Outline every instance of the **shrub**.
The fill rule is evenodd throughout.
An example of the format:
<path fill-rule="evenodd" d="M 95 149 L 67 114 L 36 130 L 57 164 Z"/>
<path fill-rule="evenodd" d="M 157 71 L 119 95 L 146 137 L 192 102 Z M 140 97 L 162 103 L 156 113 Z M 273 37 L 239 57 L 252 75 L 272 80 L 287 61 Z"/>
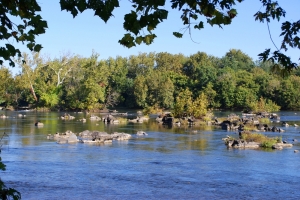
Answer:
<path fill-rule="evenodd" d="M 247 131 L 256 131 L 257 129 L 258 128 L 254 125 L 244 125 L 244 130 Z"/>
<path fill-rule="evenodd" d="M 267 124 L 271 122 L 269 118 L 265 117 L 266 118 L 260 118 L 259 121 L 261 124 Z"/>
<path fill-rule="evenodd" d="M 143 114 L 145 115 L 154 114 L 158 114 L 163 113 L 163 109 L 159 108 L 158 106 L 154 105 L 155 106 L 150 106 L 143 109 Z"/>
<path fill-rule="evenodd" d="M 280 137 L 276 137 L 270 138 L 264 135 L 259 133 L 243 132 L 241 136 L 241 139 L 245 140 L 247 142 L 257 142 L 261 144 L 261 147 L 267 148 L 271 148 L 273 145 L 282 141 L 282 138 Z"/>

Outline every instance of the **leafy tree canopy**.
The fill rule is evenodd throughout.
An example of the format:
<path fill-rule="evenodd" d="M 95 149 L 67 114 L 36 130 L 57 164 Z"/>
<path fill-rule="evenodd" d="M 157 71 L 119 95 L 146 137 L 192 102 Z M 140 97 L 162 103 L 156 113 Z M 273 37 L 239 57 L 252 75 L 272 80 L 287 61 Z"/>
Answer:
<path fill-rule="evenodd" d="M 45 33 L 45 29 L 47 28 L 47 22 L 43 20 L 41 16 L 37 12 L 41 11 L 39 4 L 34 0 L 5 0 L 0 2 L 0 40 L 6 41 L 0 47 L 0 64 L 3 64 L 4 60 L 8 61 L 10 66 L 15 66 L 15 62 L 11 58 L 15 56 L 21 57 L 21 53 L 20 50 L 11 44 L 10 40 L 14 40 L 23 44 L 26 45 L 29 50 L 39 52 L 42 47 L 40 44 L 36 44 L 35 39 L 37 35 Z"/>
<path fill-rule="evenodd" d="M 177 9 L 181 14 L 181 19 L 187 30 L 198 29 L 199 30 L 203 29 L 205 24 L 220 27 L 231 24 L 233 19 L 237 16 L 238 12 L 235 5 L 244 1 L 242 0 L 172 0 L 168 3 L 164 0 L 131 0 L 132 8 L 130 12 L 124 16 L 123 28 L 128 32 L 119 41 L 120 44 L 129 48 L 144 43 L 148 45 L 152 43 L 156 37 L 154 30 L 158 25 L 168 18 L 168 5 L 172 9 Z M 1 40 L 13 39 L 19 42 L 25 43 L 30 50 L 38 51 L 43 47 L 35 42 L 35 36 L 44 33 L 47 27 L 47 23 L 36 13 L 40 11 L 40 7 L 35 0 L 8 0 L 0 2 L 0 18 L 1 22 L 0 33 Z M 300 40 L 299 36 L 300 24 L 300 20 L 295 22 L 287 21 L 282 23 L 281 29 L 282 45 L 273 52 L 269 49 L 259 54 L 260 59 L 264 61 L 268 60 L 273 63 L 273 71 L 283 73 L 289 72 L 297 66 L 284 52 L 289 48 L 293 48 L 300 49 Z M 113 16 L 113 12 L 115 8 L 119 7 L 119 0 L 60 0 L 61 9 L 68 11 L 75 17 L 86 10 L 93 10 L 95 15 L 100 17 L 105 23 Z M 286 11 L 279 5 L 277 1 L 269 0 L 259 0 L 263 7 L 253 15 L 256 21 L 268 23 L 272 20 L 279 20 L 286 16 Z M 11 66 L 14 66 L 14 62 L 10 58 L 16 55 L 21 56 L 20 51 L 8 43 L 2 46 L 0 50 L 1 63 L 5 60 L 9 61 Z M 172 32 L 175 37 L 181 38 L 184 32 Z M 13 18 L 17 18 L 16 22 L 12 22 Z"/>

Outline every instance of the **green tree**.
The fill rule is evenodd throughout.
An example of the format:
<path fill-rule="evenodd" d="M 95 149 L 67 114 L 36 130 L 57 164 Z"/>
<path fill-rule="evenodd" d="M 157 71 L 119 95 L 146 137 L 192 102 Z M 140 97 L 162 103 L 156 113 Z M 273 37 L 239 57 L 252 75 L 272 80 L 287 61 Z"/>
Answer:
<path fill-rule="evenodd" d="M 169 53 L 165 52 L 160 52 L 162 53 L 157 53 L 155 56 L 156 69 L 157 69 L 160 71 L 164 71 L 164 72 L 180 74 L 182 72 L 182 68 L 183 64 L 186 59 L 184 55 L 182 54 L 177 54 L 173 55 Z"/>
<path fill-rule="evenodd" d="M 300 96 L 300 90 L 299 86 L 300 82 L 300 77 L 292 75 L 291 77 L 282 81 L 280 87 L 278 91 L 278 101 L 280 106 L 285 109 L 299 109 L 300 107 L 300 100 L 299 102 Z"/>
<path fill-rule="evenodd" d="M 215 84 L 216 84 L 217 100 L 219 102 L 220 102 L 221 107 L 224 108 L 229 109 L 234 108 L 235 96 L 236 84 L 236 80 L 234 72 L 233 73 L 232 69 L 226 68 L 224 69 L 223 70 L 223 74 L 219 75 Z"/>
<path fill-rule="evenodd" d="M 43 60 L 40 58 L 39 53 L 33 53 L 31 56 L 25 53 L 23 55 L 24 62 L 20 59 L 19 59 L 16 61 L 18 65 L 21 69 L 21 77 L 24 79 L 26 87 L 28 88 L 31 94 L 31 96 L 27 96 L 26 98 L 28 103 L 29 102 L 32 104 L 37 104 L 38 100 L 38 96 L 36 93 L 35 88 L 36 90 L 36 85 L 35 81 L 37 76 L 36 70 L 35 69 L 42 65 L 43 65 Z"/>
<path fill-rule="evenodd" d="M 127 87 L 127 79 L 128 69 L 127 58 L 124 58 L 119 56 L 114 59 L 113 58 L 109 58 L 106 62 L 106 66 L 108 67 L 109 74 L 108 82 L 108 86 L 106 92 L 106 103 L 107 107 L 108 105 L 112 106 L 116 105 L 120 102 L 122 104 L 125 100 L 122 95 L 126 93 Z"/>
<path fill-rule="evenodd" d="M 26 83 L 22 75 L 16 75 L 12 83 L 13 87 L 11 89 L 10 93 L 12 96 L 13 100 L 13 104 L 15 107 L 22 106 L 28 106 L 28 104 L 26 100 L 26 93 L 28 94 L 30 93 L 25 83 Z"/>
<path fill-rule="evenodd" d="M 146 83 L 146 80 L 144 76 L 137 76 L 134 82 L 134 94 L 136 101 L 137 105 L 143 107 L 147 107 L 148 105 L 147 101 L 148 87 Z"/>
<path fill-rule="evenodd" d="M 252 101 L 251 104 L 250 109 L 255 112 L 275 112 L 280 110 L 280 106 L 279 106 L 275 103 L 270 100 L 267 100 L 262 97 L 257 101 Z"/>
<path fill-rule="evenodd" d="M 139 55 L 137 56 L 130 56 L 128 60 L 128 78 L 134 78 L 139 75 L 143 75 L 151 73 L 153 71 L 155 64 L 155 54 L 153 53 L 145 54 L 147 53 L 139 53 Z"/>
<path fill-rule="evenodd" d="M 63 85 L 62 86 L 62 94 L 60 102 L 60 106 L 64 108 L 68 108 L 72 110 L 81 110 L 85 109 L 83 101 L 84 97 L 82 91 L 79 89 L 81 89 L 81 85 L 84 78 L 84 69 L 78 66 L 70 72 L 69 77 L 66 78 Z M 83 60 L 79 61 L 83 63 Z"/>
<path fill-rule="evenodd" d="M 197 97 L 200 93 L 206 86 L 209 82 L 215 82 L 217 73 L 216 69 L 211 61 L 210 56 L 203 52 L 197 52 L 197 53 L 190 56 L 186 63 L 184 63 L 183 71 L 185 75 L 189 77 L 189 85 L 194 94 L 194 97 Z"/>
<path fill-rule="evenodd" d="M 188 108 L 191 104 L 192 106 L 192 93 L 189 89 L 185 89 L 179 93 L 177 97 L 176 95 L 174 109 L 174 113 L 176 117 L 183 117 L 184 115 L 184 114 L 188 112 Z"/>
<path fill-rule="evenodd" d="M 201 118 L 205 116 L 206 116 L 207 112 L 208 112 L 207 107 L 208 109 L 208 103 L 207 96 L 202 92 L 194 101 L 193 99 L 191 106 L 190 104 L 187 110 L 190 115 L 195 117 L 196 118 Z"/>
<path fill-rule="evenodd" d="M 222 63 L 223 67 L 229 67 L 235 70 L 243 70 L 250 71 L 255 65 L 255 64 L 251 58 L 240 50 L 232 49 L 231 48 L 222 59 Z"/>
<path fill-rule="evenodd" d="M 251 89 L 240 86 L 239 85 L 236 89 L 235 94 L 234 108 L 242 109 L 245 108 L 249 108 L 252 102 L 256 101 L 256 95 Z"/>
<path fill-rule="evenodd" d="M 84 61 L 83 66 L 82 64 L 84 78 L 82 80 L 81 78 L 80 86 L 79 90 L 81 94 L 82 100 L 85 109 L 90 110 L 98 109 L 102 107 L 105 101 L 106 93 L 106 89 L 105 84 L 106 86 L 108 82 L 107 71 L 108 73 L 106 66 L 100 65 L 102 64 L 97 61 L 99 55 L 97 54 L 92 54 L 92 56 Z"/>
<path fill-rule="evenodd" d="M 45 92 L 40 94 L 40 103 L 41 105 L 46 107 L 49 108 L 55 108 L 59 103 L 59 99 L 60 101 L 58 94 L 59 88 L 53 87 L 48 87 L 46 91 Z"/>
<path fill-rule="evenodd" d="M 4 105 L 5 107 L 10 105 L 10 103 L 12 103 L 11 93 L 9 93 L 9 91 L 13 85 L 12 86 L 13 80 L 11 73 L 8 69 L 4 67 L 0 67 L 0 104 Z"/>
<path fill-rule="evenodd" d="M 220 105 L 216 100 L 217 92 L 213 89 L 213 85 L 210 81 L 206 86 L 203 91 L 207 98 L 208 103 L 208 107 L 211 108 L 216 108 L 220 107 Z"/>
<path fill-rule="evenodd" d="M 166 76 L 164 76 L 159 86 L 158 91 L 158 103 L 156 104 L 160 105 L 161 108 L 172 108 L 174 103 L 174 87 L 173 83 L 170 78 L 169 78 Z"/>

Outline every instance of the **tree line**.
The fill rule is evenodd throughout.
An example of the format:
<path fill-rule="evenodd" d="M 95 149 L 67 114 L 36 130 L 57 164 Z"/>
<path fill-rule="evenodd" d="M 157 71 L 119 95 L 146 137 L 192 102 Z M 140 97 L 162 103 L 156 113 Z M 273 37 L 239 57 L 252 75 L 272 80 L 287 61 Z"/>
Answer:
<path fill-rule="evenodd" d="M 255 61 L 240 50 L 231 49 L 221 58 L 209 55 L 204 52 L 198 52 L 189 56 L 181 54 L 171 54 L 166 52 L 154 53 L 143 53 L 126 57 L 119 56 L 115 58 L 99 59 L 98 53 L 92 53 L 91 57 L 85 58 L 77 55 L 65 54 L 58 58 L 52 59 L 41 56 L 39 53 L 23 54 L 23 60 L 16 60 L 15 62 L 21 70 L 18 74 L 13 75 L 9 68 L 2 66 L 0 70 L 0 105 L 4 107 L 12 107 L 16 108 L 24 106 L 54 110 L 67 110 L 71 111 L 88 110 L 96 110 L 113 107 L 142 108 L 147 109 L 151 108 L 172 109 L 177 113 L 187 112 L 192 113 L 197 112 L 190 107 L 205 108 L 203 112 L 198 109 L 198 115 L 204 115 L 205 109 L 235 109 L 249 111 L 256 111 L 263 108 L 264 110 L 295 109 L 300 109 L 300 83 L 299 70 L 295 69 L 289 76 L 282 76 L 275 73 L 272 63 Z"/>

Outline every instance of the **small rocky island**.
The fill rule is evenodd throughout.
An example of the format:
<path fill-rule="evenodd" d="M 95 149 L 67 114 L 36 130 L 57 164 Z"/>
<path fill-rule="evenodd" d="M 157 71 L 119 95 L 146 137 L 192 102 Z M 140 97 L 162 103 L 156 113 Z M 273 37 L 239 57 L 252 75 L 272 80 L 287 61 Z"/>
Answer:
<path fill-rule="evenodd" d="M 248 131 L 242 131 L 238 133 L 240 134 L 238 139 L 228 136 L 227 137 L 222 139 L 224 141 L 228 148 L 250 149 L 267 148 L 277 149 L 280 150 L 284 148 L 285 147 L 292 147 L 293 145 L 294 144 L 287 143 L 284 141 L 282 141 L 281 137 L 276 137 L 270 138 L 262 134 L 258 133 L 252 133 Z"/>
<path fill-rule="evenodd" d="M 52 135 L 50 133 L 47 137 L 47 139 L 52 140 L 56 140 L 56 142 L 60 144 L 71 143 L 110 143 L 114 140 L 127 140 L 131 138 L 132 136 L 131 134 L 125 133 L 116 132 L 109 134 L 107 132 L 93 131 L 86 130 L 77 134 L 73 133 L 73 132 L 69 130 L 63 133 L 56 133 Z M 147 135 L 144 131 L 139 131 L 135 134 L 139 136 Z"/>

